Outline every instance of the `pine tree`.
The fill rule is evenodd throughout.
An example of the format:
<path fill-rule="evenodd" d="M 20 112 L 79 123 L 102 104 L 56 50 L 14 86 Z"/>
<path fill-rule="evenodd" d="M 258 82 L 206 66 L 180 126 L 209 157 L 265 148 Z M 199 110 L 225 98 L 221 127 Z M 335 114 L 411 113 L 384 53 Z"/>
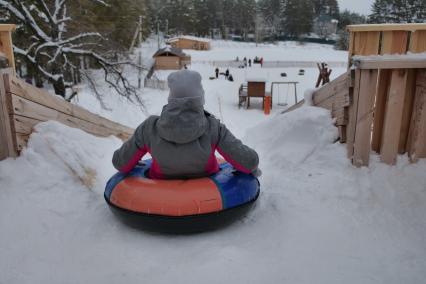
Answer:
<path fill-rule="evenodd" d="M 310 0 L 287 0 L 282 4 L 283 27 L 285 33 L 289 36 L 295 38 L 299 38 L 303 34 L 309 33 L 311 31 L 313 22 L 313 6 Z"/>
<path fill-rule="evenodd" d="M 325 15 L 330 16 L 337 19 L 339 15 L 339 8 L 337 0 L 312 0 L 313 8 L 314 12 L 314 16 L 317 17 L 321 15 Z"/>
<path fill-rule="evenodd" d="M 281 0 L 260 0 L 258 3 L 258 8 L 259 12 L 263 19 L 263 20 L 267 27 L 277 31 L 280 29 L 280 23 L 281 21 L 280 16 Z"/>
<path fill-rule="evenodd" d="M 369 23 L 403 23 L 422 22 L 426 21 L 426 0 L 376 0 L 372 7 L 372 13 L 369 18 Z"/>

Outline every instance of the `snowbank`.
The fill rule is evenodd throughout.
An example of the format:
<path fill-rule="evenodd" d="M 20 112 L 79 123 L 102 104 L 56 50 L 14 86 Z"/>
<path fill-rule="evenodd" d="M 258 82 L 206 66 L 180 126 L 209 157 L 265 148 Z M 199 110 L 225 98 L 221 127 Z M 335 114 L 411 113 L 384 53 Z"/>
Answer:
<path fill-rule="evenodd" d="M 279 114 L 269 121 L 263 123 L 248 132 L 253 134 L 247 136 L 247 141 L 258 148 L 262 157 L 262 161 L 267 161 L 277 167 L 291 167 L 295 165 L 303 163 L 309 156 L 313 154 L 319 149 L 334 142 L 338 136 L 337 129 L 334 125 L 329 111 L 321 108 L 305 106 L 287 113 L 283 115 Z"/>

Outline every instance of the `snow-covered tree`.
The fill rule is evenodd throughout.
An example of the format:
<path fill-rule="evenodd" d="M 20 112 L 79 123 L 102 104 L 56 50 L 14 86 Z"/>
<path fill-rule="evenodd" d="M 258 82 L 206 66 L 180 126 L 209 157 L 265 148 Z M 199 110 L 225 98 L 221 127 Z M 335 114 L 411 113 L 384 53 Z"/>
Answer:
<path fill-rule="evenodd" d="M 403 23 L 426 22 L 426 0 L 376 0 L 373 4 L 372 9 L 372 13 L 369 18 L 369 22 L 374 23 Z"/>
<path fill-rule="evenodd" d="M 68 9 L 70 0 L 39 0 L 35 1 L 25 0 L 0 0 L 0 7 L 8 12 L 12 20 L 19 25 L 18 33 L 26 38 L 26 41 L 15 41 L 14 51 L 17 56 L 22 58 L 28 63 L 29 67 L 35 70 L 54 85 L 55 93 L 66 98 L 66 89 L 75 85 L 76 81 L 74 77 L 78 75 L 86 76 L 89 81 L 93 83 L 88 73 L 81 72 L 80 60 L 86 58 L 91 61 L 93 65 L 104 70 L 104 80 L 118 92 L 117 93 L 130 99 L 135 99 L 140 102 L 135 89 L 123 75 L 123 65 L 132 64 L 128 60 L 114 61 L 95 51 L 100 49 L 100 45 L 103 40 L 102 35 L 96 32 L 81 31 L 72 31 L 68 29 L 72 22 Z M 102 6 L 108 5 L 104 0 L 91 0 Z M 101 94 L 97 93 L 99 100 Z"/>

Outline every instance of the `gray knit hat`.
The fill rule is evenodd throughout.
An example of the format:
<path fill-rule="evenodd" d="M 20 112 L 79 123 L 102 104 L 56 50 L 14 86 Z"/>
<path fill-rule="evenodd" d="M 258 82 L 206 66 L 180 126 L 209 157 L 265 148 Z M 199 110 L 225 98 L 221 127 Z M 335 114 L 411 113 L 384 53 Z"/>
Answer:
<path fill-rule="evenodd" d="M 187 70 L 182 70 L 175 72 L 171 73 L 168 77 L 168 84 L 170 91 L 168 99 L 168 102 L 177 102 L 192 101 L 197 102 L 203 106 L 205 102 L 204 95 L 204 91 L 201 83 L 202 77 L 198 72 Z"/>

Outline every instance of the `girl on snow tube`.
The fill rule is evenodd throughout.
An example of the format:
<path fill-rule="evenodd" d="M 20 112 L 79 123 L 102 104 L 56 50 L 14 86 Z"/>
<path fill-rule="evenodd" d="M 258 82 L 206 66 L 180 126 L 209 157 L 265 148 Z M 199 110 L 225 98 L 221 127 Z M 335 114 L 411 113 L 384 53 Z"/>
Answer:
<path fill-rule="evenodd" d="M 199 72 L 183 70 L 169 74 L 168 83 L 170 89 L 168 104 L 164 106 L 160 116 L 151 116 L 138 126 L 133 136 L 113 154 L 113 165 L 120 172 L 109 181 L 105 193 L 105 199 L 113 210 L 128 223 L 153 229 L 168 230 L 202 230 L 204 226 L 225 221 L 245 209 L 257 199 L 259 192 L 259 184 L 255 176 L 260 176 L 257 153 L 239 140 L 216 118 L 204 110 L 204 93 Z M 228 163 L 219 164 L 214 154 L 217 150 Z M 153 158 L 138 166 L 139 161 L 147 152 Z"/>

